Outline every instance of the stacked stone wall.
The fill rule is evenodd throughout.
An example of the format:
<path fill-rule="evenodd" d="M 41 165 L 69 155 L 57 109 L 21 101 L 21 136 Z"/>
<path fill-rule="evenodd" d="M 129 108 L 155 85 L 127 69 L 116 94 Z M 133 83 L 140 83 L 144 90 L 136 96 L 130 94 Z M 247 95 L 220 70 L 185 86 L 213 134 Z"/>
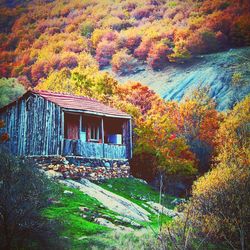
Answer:
<path fill-rule="evenodd" d="M 51 156 L 47 157 L 41 156 L 36 157 L 26 157 L 26 160 L 36 164 L 40 168 L 44 170 L 49 172 L 50 175 L 55 175 L 55 177 L 65 179 L 72 179 L 76 180 L 78 179 L 85 178 L 91 180 L 101 180 L 113 178 L 125 178 L 130 177 L 130 169 L 129 162 L 126 160 L 100 159 L 79 157 L 69 156 L 71 157 Z"/>

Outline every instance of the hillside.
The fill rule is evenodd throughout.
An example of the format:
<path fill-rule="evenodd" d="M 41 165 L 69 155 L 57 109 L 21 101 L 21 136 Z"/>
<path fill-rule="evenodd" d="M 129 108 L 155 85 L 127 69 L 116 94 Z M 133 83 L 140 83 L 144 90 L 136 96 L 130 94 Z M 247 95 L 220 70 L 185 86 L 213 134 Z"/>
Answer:
<path fill-rule="evenodd" d="M 53 1 L 34 1 L 25 1 L 25 5 L 19 6 L 20 1 L 5 1 L 0 6 L 0 77 L 16 77 L 25 85 L 35 86 L 45 80 L 56 72 L 65 69 L 73 70 L 75 68 L 95 67 L 102 68 L 111 65 L 114 72 L 122 73 L 130 73 L 135 71 L 138 65 L 146 64 L 153 70 L 160 70 L 169 64 L 184 63 L 194 56 L 202 54 L 217 52 L 233 47 L 250 46 L 249 15 L 249 1 L 233 0 L 206 0 L 200 1 L 140 0 L 136 2 L 128 0 L 82 1 L 78 0 L 70 1 L 57 0 Z M 177 96 L 173 92 L 172 96 Z"/>
<path fill-rule="evenodd" d="M 123 237 L 133 241 L 140 241 L 137 235 L 150 235 L 158 231 L 158 223 L 170 223 L 178 213 L 172 210 L 177 199 L 168 195 L 162 195 L 162 202 L 166 208 L 158 213 L 155 206 L 159 199 L 159 193 L 150 186 L 141 180 L 132 178 L 117 178 L 119 179 L 107 180 L 103 183 L 95 184 L 83 179 L 79 182 L 68 180 L 60 181 L 59 188 L 59 200 L 53 200 L 51 205 L 44 210 L 44 215 L 52 219 L 56 219 L 62 222 L 65 227 L 61 234 L 71 242 L 71 249 L 130 249 L 129 245 L 121 245 L 124 244 L 132 244 L 123 239 Z M 116 238 L 120 238 L 119 242 Z"/>
<path fill-rule="evenodd" d="M 185 95 L 189 94 L 192 89 L 200 85 L 205 86 L 210 86 L 211 90 L 211 95 L 216 101 L 218 110 L 230 109 L 235 97 L 241 99 L 250 92 L 250 49 L 248 46 L 247 48 L 233 49 L 223 52 L 198 56 L 188 63 L 180 65 L 169 65 L 160 71 L 155 71 L 145 66 L 141 67 L 139 72 L 131 75 L 118 75 L 113 73 L 111 69 L 105 69 L 110 73 L 120 82 L 124 83 L 128 81 L 137 81 L 149 86 L 151 88 L 163 98 L 167 100 L 175 100 L 180 101 Z M 239 76 L 240 86 L 234 86 L 233 79 Z"/>

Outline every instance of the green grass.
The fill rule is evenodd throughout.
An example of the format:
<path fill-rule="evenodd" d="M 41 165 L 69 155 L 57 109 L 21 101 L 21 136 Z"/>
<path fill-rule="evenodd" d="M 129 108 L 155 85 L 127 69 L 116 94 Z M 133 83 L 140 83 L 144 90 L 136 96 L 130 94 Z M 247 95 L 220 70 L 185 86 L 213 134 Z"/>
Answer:
<path fill-rule="evenodd" d="M 93 218 L 96 216 L 108 215 L 111 219 L 115 219 L 116 213 L 107 209 L 99 202 L 95 199 L 87 195 L 76 189 L 73 189 L 59 185 L 59 198 L 58 203 L 53 204 L 48 207 L 43 212 L 46 217 L 60 221 L 63 225 L 64 229 L 61 235 L 70 239 L 72 245 L 72 249 L 77 249 L 88 246 L 89 242 L 88 237 L 95 235 L 95 236 L 111 231 L 108 228 L 95 223 L 94 224 Z M 86 207 L 90 210 L 85 212 L 80 211 L 79 207 Z M 73 194 L 66 194 L 62 193 L 66 190 L 73 192 Z M 87 218 L 82 218 L 83 213 Z M 80 237 L 84 239 L 79 240 Z M 88 236 L 85 238 L 83 237 Z"/>
<path fill-rule="evenodd" d="M 58 188 L 59 194 L 57 201 L 44 210 L 44 216 L 60 221 L 63 224 L 64 228 L 60 235 L 68 238 L 71 245 L 71 249 L 90 249 L 94 246 L 98 249 L 105 249 L 114 245 L 115 244 L 114 239 L 111 239 L 112 230 L 108 228 L 95 223 L 94 220 L 95 217 L 103 217 L 108 216 L 108 219 L 115 224 L 117 223 L 116 217 L 118 214 L 108 209 L 96 199 L 91 197 L 76 189 L 69 188 L 63 185 L 55 184 Z M 149 201 L 159 202 L 159 193 L 148 185 L 134 178 L 119 178 L 117 179 L 110 179 L 99 185 L 104 188 L 125 198 L 135 203 L 150 212 L 150 222 L 135 221 L 150 231 L 157 231 L 158 227 L 158 216 L 150 211 L 146 202 Z M 163 201 L 165 205 L 170 208 L 174 207 L 169 203 L 175 198 L 165 194 Z M 167 223 L 172 220 L 169 216 L 161 215 L 161 223 Z M 79 207 L 84 207 L 88 208 L 88 211 L 81 211 Z M 74 193 L 72 194 L 64 194 L 65 189 Z M 129 224 L 123 223 L 124 226 L 132 226 Z M 86 217 L 84 219 L 82 215 Z"/>
<path fill-rule="evenodd" d="M 144 204 L 148 201 L 152 201 L 158 203 L 159 203 L 159 192 L 154 189 L 149 185 L 136 178 L 117 178 L 115 179 L 110 179 L 105 181 L 104 183 L 100 184 L 100 186 L 129 200 L 143 207 L 143 203 Z M 172 209 L 175 207 L 170 202 L 177 198 L 163 193 L 162 198 L 162 204 L 166 207 Z"/>
<path fill-rule="evenodd" d="M 152 222 L 151 223 L 143 222 L 139 222 L 142 226 L 146 227 L 150 227 L 157 231 L 158 227 L 158 215 L 152 213 L 146 201 L 151 201 L 159 203 L 159 192 L 154 189 L 149 185 L 136 178 L 117 178 L 115 179 L 111 179 L 107 180 L 99 185 L 103 188 L 108 190 L 125 198 L 144 208 L 146 210 L 152 214 L 149 217 Z M 169 195 L 164 194 L 162 197 L 162 204 L 168 208 L 172 209 L 175 207 L 170 203 L 176 198 Z M 161 223 L 167 223 L 172 221 L 172 218 L 161 214 L 160 219 Z"/>

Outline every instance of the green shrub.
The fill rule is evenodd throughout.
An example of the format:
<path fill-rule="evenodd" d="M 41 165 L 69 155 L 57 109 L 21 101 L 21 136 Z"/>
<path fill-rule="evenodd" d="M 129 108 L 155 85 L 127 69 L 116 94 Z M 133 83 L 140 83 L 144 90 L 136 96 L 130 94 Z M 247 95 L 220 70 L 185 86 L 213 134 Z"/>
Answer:
<path fill-rule="evenodd" d="M 0 81 L 0 107 L 1 107 L 8 104 L 13 101 L 17 99 L 16 98 L 22 95 L 25 91 L 25 90 L 24 86 L 19 83 L 18 82 L 15 78 L 1 78 Z"/>
<path fill-rule="evenodd" d="M 42 210 L 50 205 L 50 200 L 54 198 L 55 190 L 48 180 L 36 168 L 22 161 L 11 156 L 7 153 L 2 151 L 0 154 L 0 249 L 64 249 L 66 247 L 58 236 L 58 232 L 60 232 L 59 224 L 55 221 L 49 220 L 42 216 Z"/>

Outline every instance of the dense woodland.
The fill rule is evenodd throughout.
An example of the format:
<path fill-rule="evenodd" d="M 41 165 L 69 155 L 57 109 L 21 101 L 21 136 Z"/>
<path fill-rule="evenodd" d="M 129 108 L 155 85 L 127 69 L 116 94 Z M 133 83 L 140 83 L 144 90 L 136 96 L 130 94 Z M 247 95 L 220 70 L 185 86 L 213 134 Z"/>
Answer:
<path fill-rule="evenodd" d="M 58 72 L 62 72 L 66 68 L 71 70 L 80 67 L 97 67 L 102 68 L 111 64 L 114 71 L 122 73 L 130 73 L 135 71 L 139 64 L 145 63 L 155 70 L 165 67 L 170 63 L 183 63 L 196 54 L 209 53 L 226 49 L 230 47 L 245 46 L 250 45 L 249 0 L 235 0 L 172 1 L 164 0 L 132 1 L 109 0 L 101 1 L 81 1 L 77 0 L 69 1 L 35 1 L 28 3 L 11 8 L 5 7 L 0 8 L 0 59 L 1 77 L 18 77 L 23 84 L 34 86 Z"/>
<path fill-rule="evenodd" d="M 157 185 L 157 177 L 164 176 L 167 192 L 172 191 L 173 182 L 182 182 L 187 184 L 188 196 L 192 196 L 191 201 L 185 210 L 190 218 L 195 237 L 206 237 L 215 242 L 226 242 L 233 249 L 247 249 L 250 212 L 249 206 L 250 160 L 249 128 L 250 118 L 250 99 L 249 95 L 242 100 L 236 98 L 233 109 L 223 112 L 216 111 L 216 104 L 209 94 L 209 88 L 199 87 L 194 90 L 180 102 L 163 100 L 154 91 L 138 82 L 132 82 L 121 85 L 109 74 L 99 70 L 110 65 L 115 73 L 123 74 L 137 72 L 139 65 L 146 64 L 154 70 L 160 70 L 170 64 L 183 64 L 192 59 L 195 55 L 220 51 L 233 47 L 250 46 L 250 3 L 246 0 L 209 0 L 197 1 L 193 0 L 181 1 L 156 0 L 142 1 L 119 0 L 91 1 L 70 0 L 34 1 L 17 2 L 9 6 L 1 4 L 0 11 L 0 104 L 2 106 L 13 100 L 31 86 L 39 89 L 70 93 L 92 97 L 132 115 L 133 121 L 134 156 L 131 162 L 132 174 Z M 242 81 L 239 73 L 234 75 L 232 82 L 240 91 Z M 1 136 L 2 143 L 10 138 L 4 132 Z M 6 126 L 1 120 L 0 127 Z M 197 230 L 202 233 L 197 236 Z"/>

